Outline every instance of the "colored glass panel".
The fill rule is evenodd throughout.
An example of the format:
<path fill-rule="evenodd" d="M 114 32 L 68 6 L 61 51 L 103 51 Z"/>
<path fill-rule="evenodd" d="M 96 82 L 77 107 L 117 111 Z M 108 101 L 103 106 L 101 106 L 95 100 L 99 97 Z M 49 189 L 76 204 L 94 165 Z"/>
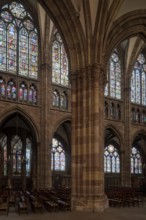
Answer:
<path fill-rule="evenodd" d="M 19 74 L 21 75 L 28 76 L 28 34 L 27 32 L 24 28 L 20 30 L 19 37 Z"/>
<path fill-rule="evenodd" d="M 6 69 L 6 28 L 4 23 L 2 23 L 4 22 L 0 20 L 0 70 L 5 71 Z"/>
<path fill-rule="evenodd" d="M 114 51 L 111 55 L 109 62 L 108 77 L 106 77 L 110 80 L 109 81 L 105 88 L 104 95 L 107 96 L 109 95 L 110 97 L 118 99 L 121 99 L 121 67 L 118 55 L 116 51 Z"/>
<path fill-rule="evenodd" d="M 136 147 L 132 147 L 131 152 L 131 173 L 136 174 L 141 174 L 142 172 L 142 159 L 139 151 Z"/>
<path fill-rule="evenodd" d="M 16 87 L 14 82 L 12 81 L 10 81 L 7 86 L 7 96 L 9 99 L 13 99 L 14 101 L 16 98 Z"/>
<path fill-rule="evenodd" d="M 34 27 L 33 23 L 29 20 L 25 20 L 24 23 L 25 28 L 29 30 L 30 31 L 34 29 Z"/>
<path fill-rule="evenodd" d="M 52 146 L 51 153 L 52 151 L 51 164 L 51 169 L 53 170 L 60 171 L 64 171 L 65 169 L 65 152 L 62 145 L 57 139 L 53 138 L 52 142 Z"/>
<path fill-rule="evenodd" d="M 37 78 L 38 70 L 38 38 L 36 32 L 31 32 L 31 34 L 29 36 L 29 76 L 32 78 Z"/>
<path fill-rule="evenodd" d="M 16 2 L 12 2 L 10 6 L 10 9 L 13 15 L 17 18 L 23 19 L 26 15 L 26 12 L 23 6 L 23 5 L 20 4 Z"/>
<path fill-rule="evenodd" d="M 19 90 L 19 100 L 22 101 L 27 101 L 27 88 L 25 84 L 26 83 L 21 83 Z"/>
<path fill-rule="evenodd" d="M 63 85 L 64 86 L 68 86 L 69 82 L 68 75 L 68 60 L 66 52 L 60 35 L 58 33 L 54 35 L 54 40 L 52 46 L 52 82 Z"/>
<path fill-rule="evenodd" d="M 12 17 L 10 13 L 7 11 L 3 11 L 1 14 L 2 19 L 6 22 L 11 22 L 12 21 Z"/>
<path fill-rule="evenodd" d="M 26 141 L 26 176 L 30 176 L 31 166 L 31 160 L 32 148 L 32 144 L 29 138 L 27 138 Z"/>
<path fill-rule="evenodd" d="M 16 73 L 16 59 L 17 43 L 17 35 L 16 30 L 14 26 L 14 24 L 13 26 L 12 24 L 8 26 L 7 37 L 7 68 L 9 72 Z"/>
<path fill-rule="evenodd" d="M 36 104 L 37 102 L 37 90 L 36 89 L 32 84 L 29 89 L 28 96 L 28 101 Z"/>
<path fill-rule="evenodd" d="M 106 147 L 104 151 L 104 172 L 119 173 L 120 173 L 120 158 L 119 154 L 117 150 L 113 145 L 110 145 Z"/>
<path fill-rule="evenodd" d="M 0 15 L 1 16 L 0 25 L 0 70 L 5 71 L 7 71 L 11 73 L 17 73 L 18 75 L 22 75 L 28 77 L 35 78 L 35 80 L 38 76 L 38 40 L 37 31 L 34 27 L 33 20 L 29 13 L 25 11 L 25 8 L 21 4 L 16 2 L 12 2 L 12 3 L 6 5 L 2 7 Z M 18 44 L 18 49 L 17 47 Z"/>
<path fill-rule="evenodd" d="M 22 142 L 20 138 L 18 137 L 20 136 L 15 135 L 12 140 L 11 143 L 12 154 L 13 166 L 13 175 L 21 175 L 21 169 L 22 153 Z"/>
<path fill-rule="evenodd" d="M 138 57 L 136 62 L 135 63 L 131 78 L 131 102 L 138 104 L 146 105 L 146 66 L 145 59 L 143 54 L 140 54 Z"/>
<path fill-rule="evenodd" d="M 5 83 L 3 79 L 0 79 L 0 95 L 3 97 L 5 97 L 6 93 Z"/>

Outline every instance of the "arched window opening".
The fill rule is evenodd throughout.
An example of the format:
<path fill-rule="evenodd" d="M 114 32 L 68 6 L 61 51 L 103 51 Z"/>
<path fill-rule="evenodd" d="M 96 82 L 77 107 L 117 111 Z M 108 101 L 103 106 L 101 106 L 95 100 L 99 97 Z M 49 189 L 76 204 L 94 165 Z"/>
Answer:
<path fill-rule="evenodd" d="M 131 173 L 134 174 L 142 174 L 142 158 L 140 152 L 136 147 L 132 147 L 131 152 Z"/>
<path fill-rule="evenodd" d="M 3 154 L 3 161 L 2 166 L 4 167 L 3 171 L 3 175 L 6 176 L 7 174 L 7 159 L 8 161 L 7 154 L 7 138 L 4 134 L 0 140 L 1 145 Z"/>
<path fill-rule="evenodd" d="M 33 24 L 33 20 L 29 13 L 25 9 L 23 5 L 14 1 L 9 4 L 4 5 L 1 9 L 0 18 L 0 48 L 1 46 L 0 55 L 0 70 L 3 71 L 7 71 L 7 72 L 36 79 L 38 78 L 38 34 L 36 29 Z"/>
<path fill-rule="evenodd" d="M 12 158 L 13 164 L 13 173 L 14 177 L 16 175 L 21 175 L 21 171 L 22 155 L 22 142 L 19 136 L 17 135 L 15 135 L 11 141 Z"/>
<path fill-rule="evenodd" d="M 53 138 L 52 142 L 51 155 L 51 169 L 54 171 L 65 171 L 65 161 L 66 163 L 65 156 L 65 152 L 62 144 L 57 139 Z"/>
<path fill-rule="evenodd" d="M 132 108 L 131 113 L 131 121 L 134 122 L 136 121 L 135 116 L 135 110 L 136 109 Z"/>
<path fill-rule="evenodd" d="M 120 158 L 117 148 L 116 149 L 113 145 L 109 145 L 105 148 L 104 153 L 104 172 L 109 173 L 120 173 Z"/>
<path fill-rule="evenodd" d="M 53 107 L 59 107 L 60 105 L 60 98 L 59 93 L 56 89 L 53 93 Z"/>
<path fill-rule="evenodd" d="M 25 101 L 26 102 L 27 101 L 28 91 L 26 84 L 23 82 L 20 84 L 19 91 L 19 100 L 21 101 Z"/>
<path fill-rule="evenodd" d="M 117 119 L 120 120 L 121 120 L 121 107 L 118 103 L 117 105 Z"/>
<path fill-rule="evenodd" d="M 135 63 L 131 78 L 131 102 L 138 104 L 146 105 L 146 63 L 144 55 L 141 53 L 138 57 L 136 62 Z"/>
<path fill-rule="evenodd" d="M 6 87 L 5 82 L 2 78 L 1 76 L 0 79 L 0 95 L 1 97 L 5 97 L 6 93 Z"/>
<path fill-rule="evenodd" d="M 104 95 L 106 96 L 110 96 L 112 98 L 121 99 L 121 66 L 120 62 L 119 57 L 116 50 L 114 50 L 114 51 L 111 55 L 109 62 L 108 75 L 108 82 L 105 88 L 105 90 Z"/>
<path fill-rule="evenodd" d="M 67 109 L 68 105 L 68 98 L 66 93 L 64 92 L 63 92 L 60 97 L 60 107 L 64 109 Z"/>
<path fill-rule="evenodd" d="M 136 122 L 139 123 L 140 123 L 141 120 L 140 119 L 141 115 L 140 117 L 140 111 L 141 110 L 137 109 L 136 116 Z"/>
<path fill-rule="evenodd" d="M 112 101 L 111 106 L 110 112 L 111 114 L 111 118 L 114 119 L 116 118 L 116 110 L 115 105 Z"/>
<path fill-rule="evenodd" d="M 34 85 L 33 83 L 29 88 L 28 95 L 28 101 L 31 103 L 36 104 L 37 102 L 37 90 L 35 86 Z"/>
<path fill-rule="evenodd" d="M 31 163 L 32 149 L 32 143 L 30 139 L 28 137 L 26 140 L 26 176 L 30 176 L 31 168 Z"/>
<path fill-rule="evenodd" d="M 52 82 L 58 84 L 60 84 L 64 86 L 68 86 L 69 84 L 68 64 L 68 60 L 64 45 L 60 35 L 58 32 L 55 32 L 53 37 L 52 52 Z"/>
<path fill-rule="evenodd" d="M 12 80 L 10 80 L 7 85 L 7 98 L 12 100 L 16 100 L 16 85 L 14 81 Z"/>

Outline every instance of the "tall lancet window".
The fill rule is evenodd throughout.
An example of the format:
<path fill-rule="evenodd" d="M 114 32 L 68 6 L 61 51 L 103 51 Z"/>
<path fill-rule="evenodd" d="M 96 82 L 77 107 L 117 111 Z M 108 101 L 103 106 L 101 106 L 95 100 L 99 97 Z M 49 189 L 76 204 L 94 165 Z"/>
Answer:
<path fill-rule="evenodd" d="M 136 147 L 132 147 L 131 152 L 131 173 L 134 174 L 141 174 L 142 172 L 142 158 L 140 152 Z"/>
<path fill-rule="evenodd" d="M 109 62 L 108 70 L 108 74 L 107 76 L 108 82 L 105 88 L 104 96 L 105 94 L 105 96 L 109 96 L 109 97 L 117 99 L 121 99 L 121 66 L 120 62 L 119 57 L 116 50 L 114 50 L 114 51 L 111 55 Z"/>
<path fill-rule="evenodd" d="M 23 5 L 14 1 L 5 5 L 1 8 L 0 17 L 0 71 L 4 71 L 15 74 L 31 78 L 38 79 L 38 34 L 36 29 L 33 23 L 33 20 L 31 16 L 25 9 Z"/>
<path fill-rule="evenodd" d="M 120 173 L 120 156 L 118 151 L 117 148 L 116 148 L 112 145 L 111 144 L 107 146 L 104 151 L 104 172 L 109 173 Z"/>
<path fill-rule="evenodd" d="M 131 78 L 131 102 L 138 104 L 141 104 L 146 106 L 146 61 L 144 55 L 141 53 L 138 57 L 136 62 L 135 63 Z"/>
<path fill-rule="evenodd" d="M 54 171 L 65 171 L 65 152 L 63 148 L 63 146 L 57 139 L 53 138 L 52 142 L 51 157 L 51 169 Z"/>
<path fill-rule="evenodd" d="M 11 143 L 13 163 L 13 175 L 21 175 L 21 170 L 22 154 L 22 142 L 19 136 L 17 135 L 15 135 L 12 140 Z"/>
<path fill-rule="evenodd" d="M 68 86 L 69 84 L 68 64 L 68 60 L 64 45 L 60 35 L 58 32 L 55 32 L 53 37 L 52 52 L 52 82 L 58 84 L 60 84 L 64 86 Z"/>

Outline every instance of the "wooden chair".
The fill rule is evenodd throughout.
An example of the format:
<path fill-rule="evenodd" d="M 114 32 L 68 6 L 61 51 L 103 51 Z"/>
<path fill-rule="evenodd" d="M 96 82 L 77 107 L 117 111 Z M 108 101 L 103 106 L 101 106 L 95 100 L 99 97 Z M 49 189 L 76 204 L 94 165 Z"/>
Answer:
<path fill-rule="evenodd" d="M 2 213 L 6 213 L 8 217 L 9 211 L 9 200 L 7 197 L 6 200 L 1 197 L 0 202 L 0 212 Z"/>

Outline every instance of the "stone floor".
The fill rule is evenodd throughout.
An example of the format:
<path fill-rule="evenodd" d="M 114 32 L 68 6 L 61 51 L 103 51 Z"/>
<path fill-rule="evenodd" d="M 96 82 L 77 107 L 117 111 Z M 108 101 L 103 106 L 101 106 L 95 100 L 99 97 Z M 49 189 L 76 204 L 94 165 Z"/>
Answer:
<path fill-rule="evenodd" d="M 9 215 L 7 216 L 4 214 L 0 214 L 0 220 L 6 220 L 4 219 L 11 220 L 146 220 L 146 201 L 143 207 L 132 207 L 126 208 L 128 207 L 120 208 L 109 208 L 104 211 L 105 212 L 97 213 L 93 213 L 71 212 L 70 211 L 64 212 L 50 213 L 46 211 L 43 212 L 43 214 L 39 213 L 32 213 L 32 212 L 28 214 L 23 213 L 20 215 L 15 211 L 11 208 L 9 212 Z"/>

